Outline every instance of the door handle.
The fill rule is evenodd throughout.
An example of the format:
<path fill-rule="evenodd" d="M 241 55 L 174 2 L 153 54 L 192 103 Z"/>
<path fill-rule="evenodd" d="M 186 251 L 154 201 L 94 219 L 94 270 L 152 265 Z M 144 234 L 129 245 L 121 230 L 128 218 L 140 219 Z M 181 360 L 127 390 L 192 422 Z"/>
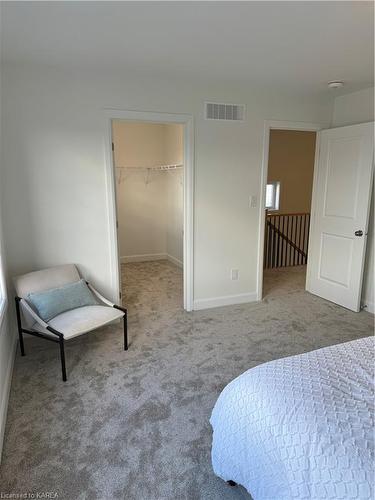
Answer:
<path fill-rule="evenodd" d="M 355 231 L 354 235 L 355 233 L 355 237 L 356 236 L 360 237 L 363 236 L 363 232 L 362 230 L 359 230 Z"/>

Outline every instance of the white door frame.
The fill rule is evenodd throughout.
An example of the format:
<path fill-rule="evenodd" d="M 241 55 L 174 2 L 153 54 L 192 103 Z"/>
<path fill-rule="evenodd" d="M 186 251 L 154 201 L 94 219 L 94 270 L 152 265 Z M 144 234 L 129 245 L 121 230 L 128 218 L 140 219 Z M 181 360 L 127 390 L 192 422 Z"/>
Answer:
<path fill-rule="evenodd" d="M 183 256 L 184 310 L 191 311 L 193 307 L 193 272 L 194 268 L 193 253 L 193 241 L 194 173 L 194 147 L 193 116 L 186 114 L 175 114 L 159 112 L 135 111 L 128 110 L 104 109 L 105 119 L 105 144 L 106 166 L 106 184 L 108 219 L 111 286 L 115 302 L 119 302 L 120 286 L 118 240 L 116 223 L 117 219 L 115 172 L 112 148 L 112 120 L 164 123 L 184 124 L 184 167 L 183 171 L 184 185 L 184 211 Z"/>
<path fill-rule="evenodd" d="M 270 138 L 270 133 L 271 129 L 284 130 L 309 131 L 313 131 L 317 132 L 323 128 L 327 128 L 327 124 L 323 124 L 307 122 L 269 120 L 265 120 L 264 126 L 263 152 L 261 178 L 261 184 L 259 208 L 260 214 L 259 219 L 258 254 L 257 285 L 257 299 L 258 301 L 262 300 L 263 294 L 263 272 L 265 220 L 265 208 L 266 187 L 268 175 L 269 146 Z M 318 141 L 316 141 L 315 160 L 316 160 L 318 148 L 317 150 Z M 315 162 L 314 164 L 314 171 L 315 169 Z"/>

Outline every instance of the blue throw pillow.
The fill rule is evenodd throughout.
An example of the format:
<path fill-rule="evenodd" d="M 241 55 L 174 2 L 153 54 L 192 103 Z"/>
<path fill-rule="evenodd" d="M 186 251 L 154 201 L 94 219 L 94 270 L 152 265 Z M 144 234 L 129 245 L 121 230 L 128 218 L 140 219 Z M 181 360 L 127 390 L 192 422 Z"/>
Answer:
<path fill-rule="evenodd" d="M 98 305 L 98 302 L 88 287 L 85 281 L 82 279 L 79 281 L 59 287 L 40 292 L 31 293 L 27 296 L 27 300 L 34 306 L 38 314 L 43 320 L 47 322 L 56 316 L 66 311 L 85 306 Z"/>

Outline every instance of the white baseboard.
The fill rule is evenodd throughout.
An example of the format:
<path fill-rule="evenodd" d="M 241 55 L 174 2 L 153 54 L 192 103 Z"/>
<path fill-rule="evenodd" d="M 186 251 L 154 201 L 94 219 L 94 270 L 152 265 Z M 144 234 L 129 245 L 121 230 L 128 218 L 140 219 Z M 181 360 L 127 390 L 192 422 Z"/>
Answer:
<path fill-rule="evenodd" d="M 257 292 L 252 292 L 250 293 L 246 293 L 234 295 L 224 296 L 212 298 L 194 300 L 194 310 L 200 310 L 231 305 L 253 302 L 257 301 Z"/>
<path fill-rule="evenodd" d="M 15 359 L 17 344 L 17 337 L 14 335 L 14 339 L 10 354 L 8 359 L 8 363 L 5 376 L 5 380 L 3 382 L 3 395 L 0 406 L 0 464 L 1 462 L 5 429 L 10 392 L 12 377 L 14 363 Z"/>
<path fill-rule="evenodd" d="M 183 262 L 182 262 L 176 258 L 169 254 L 167 254 L 167 260 L 179 267 L 182 268 L 183 268 Z"/>
<path fill-rule="evenodd" d="M 370 313 L 375 314 L 374 303 L 375 302 L 372 302 L 364 300 L 364 305 L 367 306 L 363 309 L 366 311 Z"/>
<path fill-rule="evenodd" d="M 167 254 L 165 253 L 157 253 L 155 254 L 144 254 L 136 255 L 124 256 L 120 257 L 120 263 L 141 262 L 159 260 L 166 260 L 167 258 Z"/>
<path fill-rule="evenodd" d="M 159 253 L 155 254 L 145 254 L 125 256 L 120 257 L 120 263 L 142 262 L 162 260 L 167 260 L 171 262 L 177 266 L 181 268 L 183 267 L 183 263 L 171 255 L 167 253 Z"/>

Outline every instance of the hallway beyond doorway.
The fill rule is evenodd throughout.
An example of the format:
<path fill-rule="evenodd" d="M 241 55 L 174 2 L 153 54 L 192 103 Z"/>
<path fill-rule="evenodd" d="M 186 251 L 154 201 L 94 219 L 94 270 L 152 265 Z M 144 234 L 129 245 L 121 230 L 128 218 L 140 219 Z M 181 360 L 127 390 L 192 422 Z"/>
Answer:
<path fill-rule="evenodd" d="M 264 269 L 264 279 L 263 298 L 266 299 L 272 298 L 287 294 L 298 292 L 302 292 L 305 290 L 306 276 L 306 265 L 302 265 L 300 266 L 295 266 L 278 268 L 268 269 Z"/>

